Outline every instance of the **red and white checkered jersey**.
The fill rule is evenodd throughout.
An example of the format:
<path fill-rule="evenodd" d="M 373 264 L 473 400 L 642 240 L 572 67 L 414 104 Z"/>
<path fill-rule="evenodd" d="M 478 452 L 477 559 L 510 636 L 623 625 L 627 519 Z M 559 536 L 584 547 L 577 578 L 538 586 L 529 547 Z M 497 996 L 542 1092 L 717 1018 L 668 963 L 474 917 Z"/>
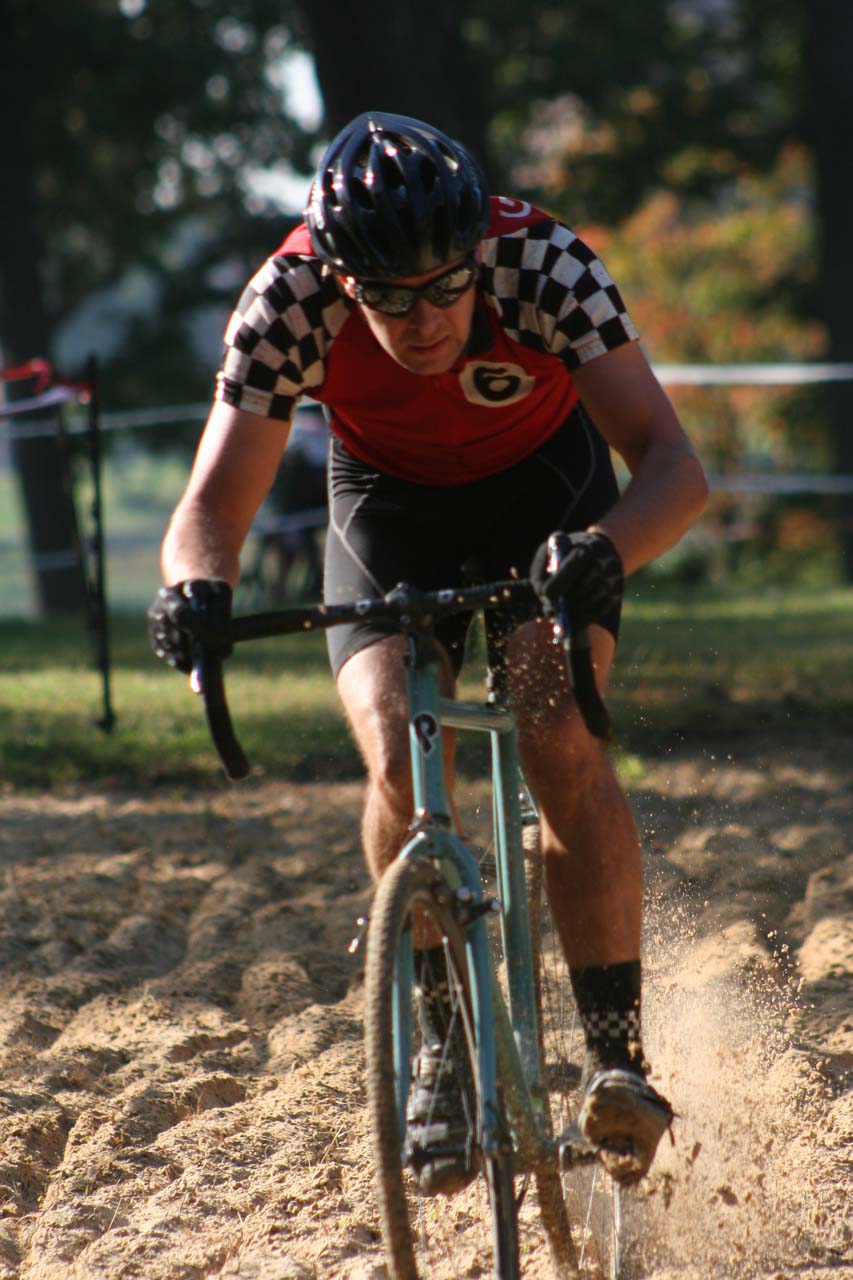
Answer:
<path fill-rule="evenodd" d="M 481 266 L 471 339 L 459 360 L 442 376 L 417 375 L 403 368 L 379 346 L 361 315 L 313 253 L 305 225 L 293 231 L 248 284 L 226 329 L 226 350 L 217 381 L 217 397 L 238 408 L 275 419 L 289 420 L 298 399 L 305 394 L 329 407 L 331 428 L 355 456 L 381 471 L 422 484 L 465 483 L 500 471 L 532 453 L 563 423 L 577 399 L 571 370 L 637 337 L 618 290 L 597 255 L 565 225 L 524 201 L 494 196 L 491 223 L 481 244 Z"/>

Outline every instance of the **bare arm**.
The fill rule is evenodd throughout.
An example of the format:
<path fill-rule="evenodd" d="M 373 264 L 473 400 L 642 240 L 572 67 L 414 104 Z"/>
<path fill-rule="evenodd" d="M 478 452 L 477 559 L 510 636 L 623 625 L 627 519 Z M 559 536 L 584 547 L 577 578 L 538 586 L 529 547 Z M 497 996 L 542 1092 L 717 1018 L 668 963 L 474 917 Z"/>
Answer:
<path fill-rule="evenodd" d="M 162 547 L 161 566 L 166 585 L 192 578 L 222 578 L 234 586 L 239 576 L 239 554 L 254 518 L 275 477 L 289 435 L 290 425 L 217 402 L 213 407 L 201 439 L 187 487 L 172 516 Z"/>
<path fill-rule="evenodd" d="M 572 376 L 583 404 L 609 445 L 624 459 L 632 478 L 615 506 L 594 526 L 609 536 L 620 553 L 627 574 L 658 557 L 677 542 L 705 508 L 708 490 L 703 470 L 669 400 L 636 342 L 616 349 L 576 370 Z"/>

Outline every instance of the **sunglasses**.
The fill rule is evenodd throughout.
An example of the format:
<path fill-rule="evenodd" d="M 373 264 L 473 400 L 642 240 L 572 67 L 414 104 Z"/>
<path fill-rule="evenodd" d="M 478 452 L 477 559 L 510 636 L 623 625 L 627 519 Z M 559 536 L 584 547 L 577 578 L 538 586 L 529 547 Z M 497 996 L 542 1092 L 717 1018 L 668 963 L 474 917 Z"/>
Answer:
<path fill-rule="evenodd" d="M 354 294 L 357 300 L 370 309 L 392 316 L 406 316 L 413 310 L 419 297 L 423 296 L 431 305 L 443 309 L 450 307 L 470 288 L 477 276 L 476 260 L 472 257 L 435 277 L 425 285 L 418 287 L 399 285 L 378 281 L 355 281 Z"/>

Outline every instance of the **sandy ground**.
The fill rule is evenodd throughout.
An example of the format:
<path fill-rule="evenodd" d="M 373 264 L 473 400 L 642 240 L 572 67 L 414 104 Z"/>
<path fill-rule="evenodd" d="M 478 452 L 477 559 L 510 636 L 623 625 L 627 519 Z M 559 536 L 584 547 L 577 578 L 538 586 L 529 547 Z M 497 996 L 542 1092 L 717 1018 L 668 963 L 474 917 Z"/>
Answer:
<path fill-rule="evenodd" d="M 0 1280 L 141 1279 L 376 1280 L 383 1276 L 365 1123 L 359 958 L 347 949 L 368 898 L 358 847 L 359 787 L 278 784 L 258 779 L 235 789 L 213 782 L 205 792 L 0 794 L 0 1055 Z M 853 772 L 848 739 L 819 742 L 807 735 L 786 743 L 741 740 L 729 755 L 705 744 L 650 764 L 632 794 L 647 856 L 646 1028 L 656 1078 L 679 1112 L 673 1136 L 640 1196 L 653 1246 L 649 1274 L 656 1280 L 709 1277 L 784 1280 L 852 1277 L 853 1080 Z"/>

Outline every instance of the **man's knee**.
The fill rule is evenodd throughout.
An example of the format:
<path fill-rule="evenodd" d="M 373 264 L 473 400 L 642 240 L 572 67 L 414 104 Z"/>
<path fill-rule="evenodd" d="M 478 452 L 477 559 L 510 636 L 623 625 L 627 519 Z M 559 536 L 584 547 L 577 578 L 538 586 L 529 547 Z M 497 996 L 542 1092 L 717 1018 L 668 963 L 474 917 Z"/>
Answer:
<path fill-rule="evenodd" d="M 518 742 L 524 770 L 536 795 L 537 801 L 550 809 L 556 801 L 559 808 L 578 813 L 602 801 L 618 784 L 611 762 L 598 740 L 591 737 L 578 716 L 557 724 L 549 731 L 532 733 Z"/>
<path fill-rule="evenodd" d="M 397 807 L 407 807 L 411 809 L 413 792 L 410 755 L 407 740 L 401 741 L 397 735 L 390 735 L 375 740 L 370 756 L 366 761 L 370 784 L 379 789 Z"/>

